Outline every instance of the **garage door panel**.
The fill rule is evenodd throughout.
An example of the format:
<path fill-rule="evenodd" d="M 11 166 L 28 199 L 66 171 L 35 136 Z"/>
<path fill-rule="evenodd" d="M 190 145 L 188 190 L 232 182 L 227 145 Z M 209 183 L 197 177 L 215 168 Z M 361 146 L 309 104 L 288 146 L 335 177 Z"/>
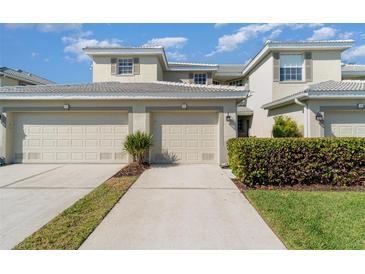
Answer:
<path fill-rule="evenodd" d="M 71 162 L 75 163 L 80 162 L 119 162 L 124 163 L 128 161 L 128 155 L 122 152 L 122 144 L 128 132 L 128 123 L 127 114 L 119 112 L 117 113 L 18 113 L 15 116 L 15 126 L 14 157 L 16 162 Z"/>
<path fill-rule="evenodd" d="M 335 111 L 331 112 L 325 112 L 325 136 L 342 137 L 365 137 L 365 111 Z"/>
<path fill-rule="evenodd" d="M 190 163 L 216 163 L 218 150 L 218 114 L 212 112 L 208 113 L 186 112 L 176 112 L 174 113 L 153 113 L 151 121 L 153 123 L 152 130 L 154 138 L 154 145 L 152 149 L 152 161 L 156 163 L 169 163 L 173 162 Z"/>

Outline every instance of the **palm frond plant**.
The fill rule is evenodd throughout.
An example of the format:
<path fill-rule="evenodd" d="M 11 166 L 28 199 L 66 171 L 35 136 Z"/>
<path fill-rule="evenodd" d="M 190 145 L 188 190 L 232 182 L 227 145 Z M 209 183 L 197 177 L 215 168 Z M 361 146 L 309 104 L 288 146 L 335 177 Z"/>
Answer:
<path fill-rule="evenodd" d="M 149 149 L 153 146 L 153 138 L 152 134 L 139 131 L 135 132 L 135 133 L 127 135 L 123 145 L 125 150 L 133 157 L 133 162 L 138 162 L 138 164 L 143 164 L 144 156 Z"/>

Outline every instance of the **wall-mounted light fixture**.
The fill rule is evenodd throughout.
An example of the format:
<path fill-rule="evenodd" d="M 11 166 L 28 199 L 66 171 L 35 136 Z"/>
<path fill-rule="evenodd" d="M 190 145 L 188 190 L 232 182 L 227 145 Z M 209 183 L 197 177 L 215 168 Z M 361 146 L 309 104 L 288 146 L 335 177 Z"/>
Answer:
<path fill-rule="evenodd" d="M 226 120 L 228 122 L 229 122 L 233 119 L 232 118 L 229 113 L 227 113 Z"/>
<path fill-rule="evenodd" d="M 320 122 L 323 122 L 324 120 L 324 118 L 321 112 L 317 112 L 316 116 L 315 117 L 316 120 Z"/>
<path fill-rule="evenodd" d="M 64 110 L 68 111 L 70 109 L 70 105 L 68 104 L 64 104 L 63 109 L 64 107 Z"/>
<path fill-rule="evenodd" d="M 181 106 L 182 109 L 185 110 L 187 109 L 187 104 L 185 103 L 184 102 Z"/>
<path fill-rule="evenodd" d="M 360 103 L 358 104 L 357 105 L 358 109 L 364 109 L 365 108 L 365 104 L 361 103 Z"/>

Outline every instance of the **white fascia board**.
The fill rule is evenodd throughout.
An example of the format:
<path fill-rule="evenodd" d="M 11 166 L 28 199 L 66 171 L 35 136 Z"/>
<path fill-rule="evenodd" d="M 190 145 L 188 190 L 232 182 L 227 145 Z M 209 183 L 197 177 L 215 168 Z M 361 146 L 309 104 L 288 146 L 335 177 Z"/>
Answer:
<path fill-rule="evenodd" d="M 106 94 L 84 93 L 80 94 L 81 93 L 41 93 L 22 94 L 8 93 L 4 93 L 0 95 L 0 100 L 114 100 L 118 99 L 123 100 L 155 100 L 171 100 L 180 99 L 191 100 L 218 99 L 222 100 L 229 99 L 242 100 L 246 98 L 248 94 L 248 91 L 243 91 L 237 95 L 237 92 L 226 92 L 198 93 L 194 92 L 188 93 L 161 93 L 147 94 L 149 93 L 131 94 L 133 95 L 125 94 L 112 93 Z"/>
<path fill-rule="evenodd" d="M 260 107 L 266 110 L 269 110 L 284 106 L 294 103 L 295 99 L 299 99 L 303 100 L 308 99 L 308 94 L 306 93 L 302 93 L 291 97 L 281 99 L 263 105 Z"/>
<path fill-rule="evenodd" d="M 206 66 L 196 67 L 198 66 L 187 66 L 185 67 L 170 67 L 169 66 L 168 71 L 217 71 L 218 67 Z"/>

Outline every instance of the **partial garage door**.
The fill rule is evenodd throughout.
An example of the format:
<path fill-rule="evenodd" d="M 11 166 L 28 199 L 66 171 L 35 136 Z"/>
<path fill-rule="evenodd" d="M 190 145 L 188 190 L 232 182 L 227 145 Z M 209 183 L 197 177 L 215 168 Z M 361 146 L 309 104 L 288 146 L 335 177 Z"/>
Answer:
<path fill-rule="evenodd" d="M 83 112 L 43 113 L 15 113 L 14 124 L 14 158 L 16 162 L 39 163 L 123 163 L 127 162 L 127 155 L 122 149 L 122 144 L 125 137 L 128 133 L 128 121 L 127 114 L 122 112 L 112 112 L 114 113 L 101 112 L 97 113 L 93 112 L 87 113 Z"/>
<path fill-rule="evenodd" d="M 151 115 L 152 131 L 154 138 L 154 145 L 152 151 L 152 162 L 157 163 L 218 163 L 218 113 L 197 112 L 193 113 L 185 112 L 176 112 L 162 113 L 154 113 Z"/>
<path fill-rule="evenodd" d="M 325 112 L 325 136 L 346 137 L 365 137 L 365 111 L 345 111 L 339 112 Z"/>

